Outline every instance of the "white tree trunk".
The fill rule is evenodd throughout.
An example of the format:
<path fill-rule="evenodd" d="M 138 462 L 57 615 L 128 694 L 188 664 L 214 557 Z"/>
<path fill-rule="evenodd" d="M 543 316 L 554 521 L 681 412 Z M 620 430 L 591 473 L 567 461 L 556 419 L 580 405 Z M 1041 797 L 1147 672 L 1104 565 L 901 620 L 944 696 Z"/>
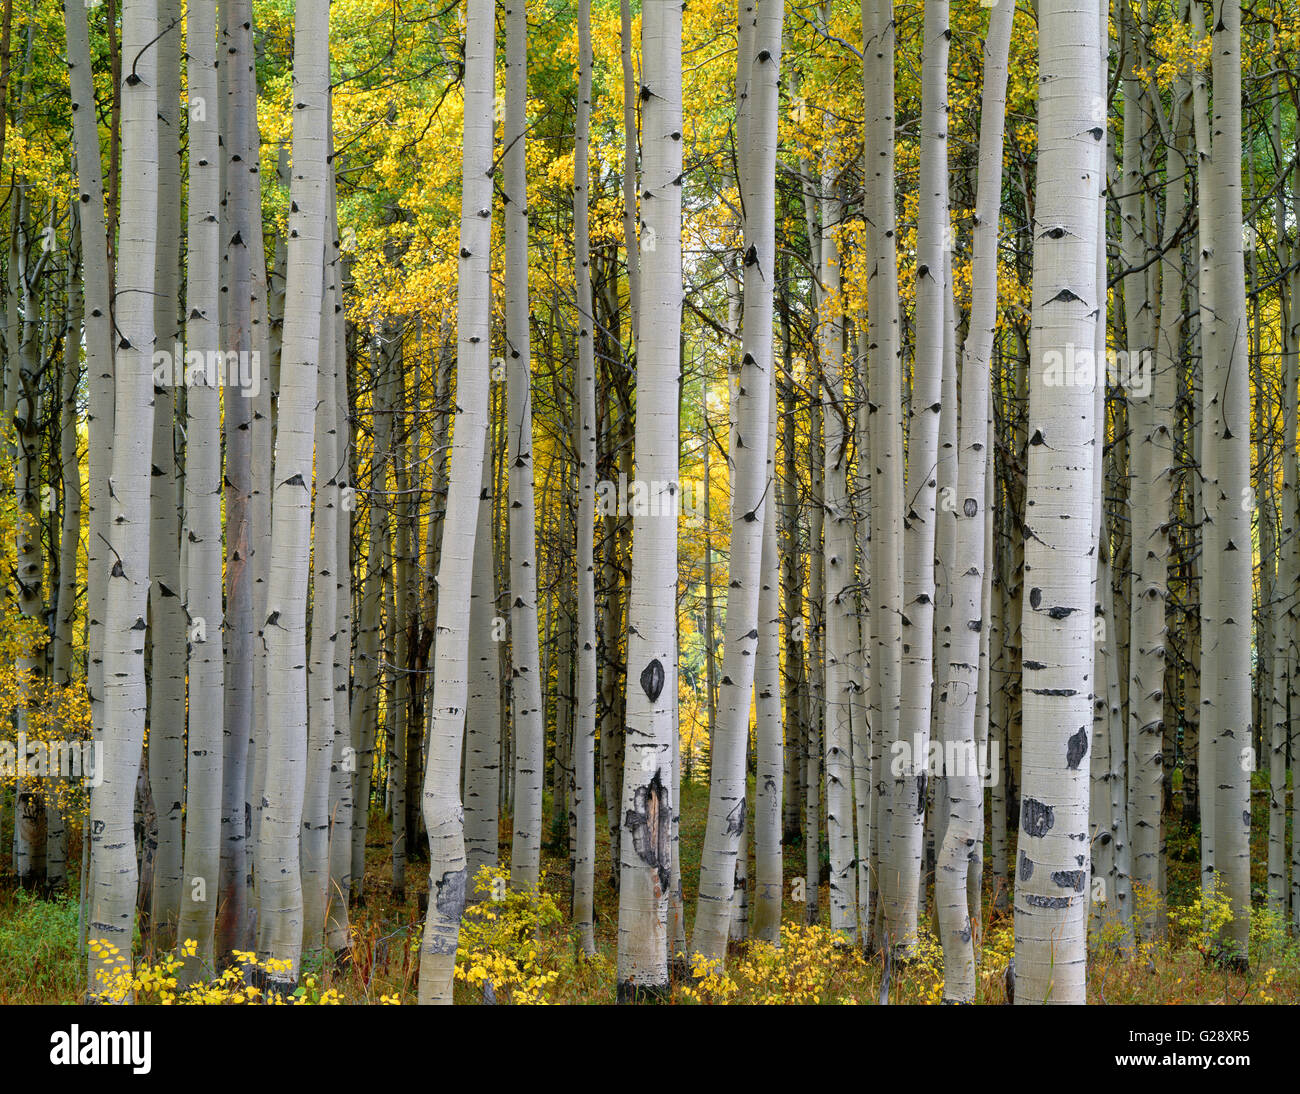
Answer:
<path fill-rule="evenodd" d="M 1213 107 L 1210 188 L 1214 193 L 1210 240 L 1213 253 L 1214 302 L 1211 356 L 1206 356 L 1205 460 L 1216 469 L 1218 501 L 1205 539 L 1202 599 L 1214 603 L 1214 627 L 1203 631 L 1203 663 L 1208 669 L 1215 709 L 1214 746 L 1214 867 L 1216 883 L 1231 902 L 1233 917 L 1220 935 L 1225 957 L 1245 967 L 1250 919 L 1250 769 L 1246 759 L 1254 744 L 1251 723 L 1252 589 L 1252 504 L 1250 473 L 1250 390 L 1247 363 L 1245 282 L 1241 198 L 1241 53 L 1239 0 L 1220 0 L 1212 42 Z"/>
<path fill-rule="evenodd" d="M 187 462 L 184 542 L 187 550 L 185 608 L 189 621 L 189 678 L 184 869 L 178 940 L 198 942 L 197 954 L 186 962 L 185 979 L 191 982 L 213 968 L 213 935 L 218 903 L 224 731 L 222 553 L 221 377 L 204 368 L 220 348 L 220 177 L 215 0 L 197 0 L 188 9 L 187 40 L 189 101 L 204 104 L 189 126 L 189 195 L 187 237 L 187 362 L 197 365 L 187 392 Z"/>
<path fill-rule="evenodd" d="M 779 0 L 760 0 L 748 34 L 750 56 L 740 66 L 744 100 L 740 177 L 744 195 L 745 282 L 742 319 L 742 354 L 737 379 L 733 449 L 730 563 L 718 726 L 711 742 L 710 803 L 701 862 L 701 882 L 691 950 L 713 958 L 725 957 L 736 874 L 747 815 L 745 758 L 759 638 L 762 548 L 766 516 L 774 489 L 768 462 L 769 415 L 774 364 L 772 334 L 775 273 L 775 165 L 783 3 Z"/>
<path fill-rule="evenodd" d="M 494 74 L 494 5 L 488 0 L 469 0 L 466 28 L 464 91 L 465 109 L 458 303 L 457 392 L 445 527 L 437 581 L 441 590 L 463 590 L 471 586 L 477 521 L 469 518 L 479 507 L 490 376 L 489 326 Z M 459 789 L 467 691 L 469 599 L 459 595 L 439 596 L 431 724 L 423 792 L 423 814 L 430 841 L 430 898 L 421 949 L 419 997 L 421 1003 L 450 1003 L 459 925 L 466 894 L 464 818 Z"/>
<path fill-rule="evenodd" d="M 671 749 L 678 683 L 676 637 L 678 468 L 678 387 L 682 288 L 681 243 L 682 122 L 681 9 L 676 0 L 645 0 L 642 12 L 642 108 L 643 156 L 641 218 L 642 273 L 635 434 L 636 475 L 646 494 L 633 516 L 632 576 L 628 618 L 626 735 L 621 808 L 617 990 L 620 1001 L 665 995 L 668 989 L 667 905 L 671 849 Z"/>
<path fill-rule="evenodd" d="M 597 705 L 597 652 L 594 537 L 597 447 L 596 385 L 589 229 L 589 167 L 593 53 L 590 22 L 590 0 L 579 0 L 578 23 L 579 47 L 579 85 L 575 143 L 574 218 L 576 299 L 578 331 L 575 409 L 578 470 L 578 504 L 576 544 L 577 622 L 577 656 L 572 755 L 572 811 L 569 824 L 574 837 L 573 916 L 584 956 L 596 953 L 594 934 L 595 806 L 595 777 L 594 754 Z"/>
<path fill-rule="evenodd" d="M 953 747 L 958 769 L 945 772 L 946 794 L 936 798 L 936 809 L 948 812 L 936 860 L 935 899 L 944 951 L 944 998 L 952 1002 L 973 1003 L 976 989 L 971 913 L 979 917 L 979 892 L 972 910 L 967 889 L 968 874 L 983 843 L 983 787 L 977 762 L 976 724 L 980 691 L 980 646 L 988 627 L 984 595 L 988 559 L 985 554 L 986 530 L 992 520 L 986 502 L 990 369 L 997 315 L 997 251 L 1009 48 L 1014 12 L 1013 0 L 1001 0 L 992 7 L 984 51 L 979 160 L 972 263 L 972 311 L 962 362 L 962 415 L 955 506 L 955 547 L 949 587 L 953 597 L 951 641 L 947 663 L 942 740 Z"/>
<path fill-rule="evenodd" d="M 180 73 L 181 41 L 180 4 L 169 0 L 159 10 L 159 177 L 155 312 L 156 348 L 172 356 L 172 375 L 155 385 L 155 400 L 151 490 L 150 691 L 148 766 L 157 819 L 148 928 L 155 945 L 163 950 L 174 946 L 182 888 L 182 802 L 184 797 L 186 701 L 186 622 L 182 602 L 180 502 L 175 445 L 176 391 L 184 382 L 175 372 L 184 362 L 176 358 L 181 344 L 179 291 L 181 190 L 180 169 Z"/>
<path fill-rule="evenodd" d="M 1095 115 L 1102 88 L 1098 57 L 1098 7 L 1043 0 L 1039 7 L 1039 145 L 1034 236 L 1025 576 L 1028 589 L 1023 611 L 1023 713 L 1021 809 L 1015 896 L 1016 1003 L 1085 1003 L 1086 918 L 1089 880 L 1088 762 L 1092 669 L 1092 559 L 1093 459 L 1096 452 L 1094 375 L 1076 375 L 1061 383 L 1065 353 L 1094 347 L 1098 285 L 1096 261 L 1105 128 Z"/>
<path fill-rule="evenodd" d="M 926 770 L 932 701 L 936 485 L 945 327 L 944 295 L 950 291 L 944 271 L 944 243 L 948 233 L 947 83 L 949 28 L 948 0 L 925 0 L 919 195 L 916 256 L 916 347 L 907 452 L 908 511 L 904 522 L 904 578 L 902 628 L 902 674 L 898 735 L 905 761 L 894 776 L 891 856 L 883 866 L 888 882 L 884 907 L 888 945 L 910 954 L 916 937 L 926 801 Z"/>
<path fill-rule="evenodd" d="M 525 0 L 511 0 L 506 9 L 507 42 L 503 174 L 506 255 L 505 292 L 507 359 L 507 456 L 509 468 L 509 527 L 511 671 L 511 691 L 515 749 L 515 798 L 511 874 L 512 887 L 536 885 L 539 881 L 545 741 L 539 665 L 528 275 L 528 205 L 526 164 L 527 24 Z"/>
<path fill-rule="evenodd" d="M 96 974 L 118 968 L 129 972 L 137 877 L 133 826 L 134 800 L 145 726 L 146 695 L 144 652 L 149 584 L 150 457 L 153 417 L 154 274 L 157 221 L 157 0 L 125 0 L 122 11 L 122 56 L 135 59 L 122 69 L 121 96 L 122 161 L 131 165 L 133 184 L 123 189 L 117 255 L 113 381 L 114 400 L 110 519 L 104 531 L 107 541 L 102 565 L 108 568 L 104 637 L 104 702 L 102 727 L 96 726 L 96 741 L 103 745 L 104 781 L 92 792 L 90 828 L 92 883 L 88 929 L 90 995 L 97 995 L 108 985 Z M 114 963 L 105 947 L 116 947 L 118 962 Z"/>
<path fill-rule="evenodd" d="M 303 901 L 299 844 L 307 776 L 306 613 L 308 587 L 315 411 L 318 387 L 327 178 L 329 72 L 329 0 L 300 0 L 295 10 L 293 168 L 272 503 L 272 538 L 266 619 L 260 623 L 267 650 L 267 753 L 263 812 L 256 865 L 259 882 L 259 955 L 288 963 L 287 970 L 268 977 L 268 991 L 292 991 L 297 982 L 303 937 Z"/>

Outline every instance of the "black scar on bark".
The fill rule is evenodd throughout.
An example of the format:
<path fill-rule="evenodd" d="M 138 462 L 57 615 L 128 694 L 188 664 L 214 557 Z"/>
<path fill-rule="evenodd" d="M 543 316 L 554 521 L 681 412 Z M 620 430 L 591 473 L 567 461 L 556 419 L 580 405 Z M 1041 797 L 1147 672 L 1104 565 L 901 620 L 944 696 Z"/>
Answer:
<path fill-rule="evenodd" d="M 656 657 L 643 669 L 640 675 L 640 683 L 650 702 L 654 703 L 661 693 L 665 680 L 665 673 L 661 663 Z"/>
<path fill-rule="evenodd" d="M 1040 606 L 1042 597 L 1041 588 L 1037 587 L 1032 587 L 1030 593 L 1030 603 L 1032 608 L 1036 609 Z"/>
<path fill-rule="evenodd" d="M 663 784 L 660 772 L 657 768 L 649 783 L 635 789 L 633 807 L 627 811 L 624 822 L 632 837 L 635 852 L 644 863 L 657 869 L 659 882 L 663 893 L 668 891 L 671 838 L 671 810 L 667 790 Z"/>
<path fill-rule="evenodd" d="M 727 815 L 727 835 L 739 837 L 745 831 L 746 809 L 746 799 L 743 795 L 737 804 Z"/>
<path fill-rule="evenodd" d="M 923 772 L 916 777 L 917 783 L 917 815 L 920 816 L 924 814 L 926 806 L 927 773 Z"/>
<path fill-rule="evenodd" d="M 1086 874 L 1082 869 L 1072 871 L 1054 871 L 1051 876 L 1052 881 L 1059 887 L 1072 889 L 1077 892 L 1083 892 L 1086 881 Z"/>
<path fill-rule="evenodd" d="M 1035 894 L 1026 894 L 1025 899 L 1030 906 L 1048 909 L 1061 909 L 1069 907 L 1071 900 L 1067 897 L 1042 896 Z"/>
<path fill-rule="evenodd" d="M 1043 837 L 1054 825 L 1054 808 L 1029 797 L 1025 797 L 1022 801 L 1022 808 L 1021 825 L 1026 834 L 1035 837 Z"/>
<path fill-rule="evenodd" d="M 1018 875 L 1021 880 L 1029 880 L 1032 876 L 1034 868 L 1034 864 L 1022 850 L 1019 853 Z"/>
<path fill-rule="evenodd" d="M 447 871 L 435 884 L 434 905 L 442 915 L 459 920 L 465 908 L 465 867 L 461 867 L 458 871 Z"/>
<path fill-rule="evenodd" d="M 1087 753 L 1089 742 L 1086 727 L 1082 727 L 1067 740 L 1067 767 L 1072 770 L 1077 770 L 1082 760 Z"/>
<path fill-rule="evenodd" d="M 976 517 L 978 510 L 978 504 L 974 498 L 966 498 L 963 504 L 964 515 L 969 518 Z"/>
<path fill-rule="evenodd" d="M 1023 668 L 1031 670 L 1038 670 L 1046 667 L 1046 663 L 1030 660 L 1025 660 L 1022 662 Z"/>

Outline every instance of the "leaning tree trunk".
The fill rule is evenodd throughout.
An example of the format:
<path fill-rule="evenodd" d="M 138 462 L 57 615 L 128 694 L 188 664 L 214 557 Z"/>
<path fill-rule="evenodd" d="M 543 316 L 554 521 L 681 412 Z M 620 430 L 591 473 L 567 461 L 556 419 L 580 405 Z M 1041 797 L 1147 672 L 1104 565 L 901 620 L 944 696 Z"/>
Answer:
<path fill-rule="evenodd" d="M 641 191 L 641 287 L 635 433 L 636 473 L 647 499 L 633 515 L 632 574 L 627 633 L 626 734 L 621 804 L 617 993 L 620 1001 L 663 997 L 668 991 L 667 906 L 671 851 L 671 755 L 678 684 L 676 636 L 678 466 L 678 403 L 676 392 L 680 368 L 682 140 L 681 10 L 676 0 L 647 0 L 642 11 L 642 130 L 645 134 Z"/>
<path fill-rule="evenodd" d="M 329 0 L 300 0 L 295 10 L 293 168 L 272 503 L 272 542 L 266 619 L 260 624 L 267 649 L 267 751 L 263 813 L 256 865 L 259 889 L 259 955 L 287 963 L 285 969 L 267 976 L 270 992 L 292 991 L 297 983 L 303 936 L 303 900 L 299 846 L 306 783 L 307 735 L 306 623 L 313 472 L 313 435 L 317 399 L 327 181 L 329 66 Z"/>
<path fill-rule="evenodd" d="M 1061 376 L 1066 352 L 1094 345 L 1098 290 L 1096 241 L 1105 131 L 1092 107 L 1102 92 L 1098 56 L 1098 5 L 1042 0 L 1039 7 L 1039 145 L 1034 235 L 1025 573 L 1029 589 L 1023 608 L 1023 714 L 1021 808 L 1015 895 L 1016 1003 L 1085 1003 L 1086 922 L 1089 874 L 1088 818 L 1090 697 L 1092 669 L 1092 561 L 1093 459 L 1096 454 L 1094 375 Z"/>
<path fill-rule="evenodd" d="M 152 353 L 155 339 L 153 293 L 157 220 L 157 0 L 125 0 L 122 11 L 122 54 L 135 59 L 120 81 L 122 159 L 132 166 L 134 183 L 122 193 L 116 276 L 113 432 L 110 519 L 105 528 L 106 555 L 100 565 L 108 567 L 104 636 L 103 726 L 96 726 L 96 743 L 103 746 L 103 781 L 92 793 L 90 827 L 92 884 L 87 936 L 90 996 L 100 996 L 111 988 L 115 969 L 129 974 L 137 875 L 134 835 L 134 801 L 145 727 L 146 694 L 144 651 L 149 584 L 149 529 L 153 396 Z"/>
<path fill-rule="evenodd" d="M 490 0 L 469 0 L 466 24 L 461 229 L 458 286 L 458 340 L 456 409 L 444 534 L 438 576 L 439 588 L 464 590 L 471 586 L 488 412 L 490 369 L 489 325 L 494 73 L 494 8 Z M 421 948 L 419 1002 L 450 1004 L 460 919 L 466 896 L 466 864 L 463 811 L 459 790 L 467 685 L 470 600 L 463 596 L 445 596 L 438 599 L 432 713 L 423 795 L 423 814 L 430 841 L 430 900 Z"/>

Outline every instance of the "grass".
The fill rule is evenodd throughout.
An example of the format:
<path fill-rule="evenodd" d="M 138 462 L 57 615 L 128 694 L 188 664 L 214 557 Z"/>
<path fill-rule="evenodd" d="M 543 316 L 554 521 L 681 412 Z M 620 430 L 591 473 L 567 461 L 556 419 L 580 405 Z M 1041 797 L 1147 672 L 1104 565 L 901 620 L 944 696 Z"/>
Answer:
<path fill-rule="evenodd" d="M 612 878 L 609 832 L 598 805 L 596 884 L 596 958 L 581 959 L 568 921 L 570 878 L 566 852 L 554 843 L 543 847 L 543 899 L 516 905 L 466 931 L 459 967 L 477 981 L 457 983 L 457 1002 L 482 1002 L 484 979 L 496 985 L 497 1002 L 523 998 L 562 1003 L 606 1003 L 614 1001 L 618 898 Z M 1226 1004 L 1300 1003 L 1300 942 L 1261 906 L 1266 882 L 1267 776 L 1255 775 L 1252 878 L 1255 897 L 1249 967 L 1244 973 L 1225 969 L 1209 958 L 1204 932 L 1172 915 L 1166 937 L 1130 952 L 1095 937 L 1090 958 L 1089 999 L 1093 1003 Z M 804 926 L 805 905 L 793 903 L 788 879 L 804 875 L 804 847 L 798 841 L 787 847 L 783 947 L 739 946 L 723 969 L 705 969 L 673 985 L 673 1002 L 874 1002 L 880 997 L 883 961 L 845 945 L 827 929 L 828 890 L 819 887 L 820 926 Z M 403 900 L 392 895 L 388 824 L 376 815 L 369 830 L 363 903 L 352 907 L 352 960 L 340 963 L 307 956 L 302 967 L 313 997 L 330 990 L 346 1003 L 415 1002 L 422 899 L 428 883 L 423 861 L 411 861 Z M 85 964 L 78 956 L 76 895 L 43 900 L 17 889 L 11 876 L 0 878 L 0 1003 L 66 1003 L 80 1001 Z M 1013 951 L 1011 913 L 993 909 L 996 880 L 986 871 L 977 1003 L 1005 1003 L 1003 974 Z M 890 1002 L 938 1002 L 942 994 L 942 955 L 927 915 L 915 959 L 891 973 Z M 680 847 L 688 938 L 692 922 L 707 809 L 707 788 L 699 783 L 683 788 Z M 1171 907 L 1182 908 L 1198 897 L 1198 831 L 1180 824 L 1177 792 L 1168 837 L 1168 885 Z M 510 827 L 502 818 L 501 858 L 508 862 Z M 69 848 L 69 862 L 78 860 L 79 847 Z"/>

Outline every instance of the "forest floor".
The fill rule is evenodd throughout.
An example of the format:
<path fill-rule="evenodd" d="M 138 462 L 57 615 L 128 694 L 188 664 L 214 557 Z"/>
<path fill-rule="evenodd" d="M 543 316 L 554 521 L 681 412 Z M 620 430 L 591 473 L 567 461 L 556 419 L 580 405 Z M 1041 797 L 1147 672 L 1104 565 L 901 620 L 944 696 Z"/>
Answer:
<path fill-rule="evenodd" d="M 1093 933 L 1089 967 L 1089 1001 L 1095 1003 L 1300 1004 L 1300 941 L 1262 906 L 1267 854 L 1267 784 L 1257 773 L 1254 786 L 1253 908 L 1249 969 L 1229 972 L 1212 959 L 1213 939 L 1198 901 L 1198 831 L 1179 822 L 1177 791 L 1168 839 L 1169 907 L 1163 939 L 1134 948 L 1116 944 L 1114 927 Z M 607 1003 L 614 1000 L 618 898 L 612 880 L 608 827 L 598 822 L 596 881 L 596 957 L 580 959 L 569 921 L 569 865 L 558 843 L 544 845 L 541 898 L 510 894 L 502 901 L 483 900 L 467 919 L 458 966 L 457 1001 L 472 1003 L 484 998 L 483 982 L 492 983 L 497 1002 Z M 804 847 L 798 840 L 786 848 L 783 947 L 737 944 L 725 970 L 675 977 L 672 1002 L 865 1003 L 879 1001 L 884 962 L 841 944 L 828 929 L 828 886 L 819 886 L 820 926 L 803 926 L 807 905 L 793 902 L 789 879 L 804 876 Z M 352 908 L 352 961 L 321 963 L 319 958 L 304 959 L 304 1001 L 364 1002 L 415 1002 L 426 862 L 411 860 L 403 900 L 392 895 L 388 823 L 376 814 L 369 829 L 364 903 Z M 10 873 L 0 877 L 0 1003 L 70 1003 L 81 999 L 85 964 L 77 953 L 77 894 L 46 900 L 18 890 Z M 1005 972 L 1013 951 L 1012 918 L 986 870 L 983 932 L 978 938 L 978 1003 L 1006 1003 Z M 928 904 L 915 959 L 890 973 L 889 1002 L 932 1003 L 942 998 L 942 956 Z M 698 783 L 684 787 L 680 843 L 688 939 L 693 918 L 708 800 L 707 786 Z M 510 827 L 503 817 L 501 858 L 508 862 Z M 80 861 L 76 837 L 68 860 Z"/>

